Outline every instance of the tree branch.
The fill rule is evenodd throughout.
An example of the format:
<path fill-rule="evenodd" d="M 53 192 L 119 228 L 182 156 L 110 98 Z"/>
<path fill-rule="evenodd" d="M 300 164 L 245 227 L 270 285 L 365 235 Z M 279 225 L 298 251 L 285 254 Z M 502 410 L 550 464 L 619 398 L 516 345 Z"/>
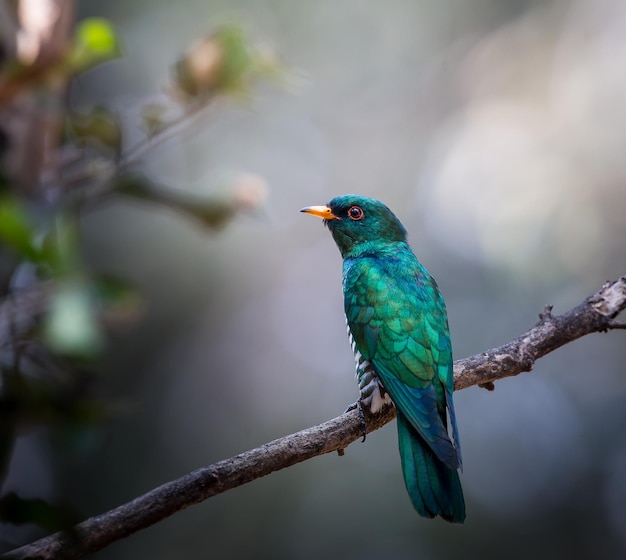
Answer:
<path fill-rule="evenodd" d="M 66 87 L 66 78 L 57 75 L 38 88 L 33 87 L 47 77 L 68 50 L 74 18 L 74 2 L 69 0 L 21 0 L 17 5 L 17 21 L 6 22 L 1 26 L 7 31 L 12 30 L 14 34 L 5 38 L 11 43 L 10 52 L 24 68 L 17 77 L 6 71 L 0 77 L 0 120 L 3 130 L 10 139 L 6 165 L 14 187 L 22 193 L 36 198 L 40 193 L 41 174 L 55 161 L 53 155 L 58 147 L 62 133 L 63 116 L 59 106 Z M 5 6 L 0 15 L 12 18 L 9 11 Z"/>
<path fill-rule="evenodd" d="M 362 436 L 361 423 L 357 410 L 353 410 L 324 423 L 267 443 L 257 448 L 192 472 L 176 480 L 166 483 L 135 499 L 110 511 L 88 519 L 67 532 L 54 534 L 4 554 L 0 559 L 74 559 L 99 550 L 111 543 L 158 522 L 187 507 L 271 473 L 319 455 L 341 450 Z M 540 315 L 540 322 L 511 342 L 485 352 L 455 362 L 455 389 L 460 390 L 477 384 L 492 390 L 495 380 L 531 370 L 536 360 L 562 346 L 588 334 L 623 328 L 623 323 L 613 321 L 626 307 L 626 276 L 607 284 L 572 310 L 554 317 L 548 305 Z M 389 407 L 377 414 L 366 418 L 367 432 L 375 431 L 396 417 L 394 407 Z"/>
<path fill-rule="evenodd" d="M 564 345 L 588 334 L 622 328 L 620 323 L 612 321 L 626 308 L 626 275 L 616 281 L 605 283 L 600 290 L 569 311 L 556 317 L 552 315 L 552 306 L 546 306 L 539 316 L 540 320 L 536 325 L 509 343 L 476 355 L 455 362 L 455 391 L 474 385 L 479 385 L 491 390 L 495 380 L 532 370 L 536 360 Z"/>

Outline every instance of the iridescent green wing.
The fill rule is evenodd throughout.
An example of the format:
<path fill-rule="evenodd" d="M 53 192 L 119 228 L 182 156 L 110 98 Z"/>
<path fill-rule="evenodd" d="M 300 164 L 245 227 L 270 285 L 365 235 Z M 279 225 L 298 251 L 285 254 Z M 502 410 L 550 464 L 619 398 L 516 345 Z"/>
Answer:
<path fill-rule="evenodd" d="M 366 360 L 370 361 L 395 404 L 443 462 L 454 469 L 459 467 L 459 458 L 447 432 L 446 407 L 451 408 L 452 378 L 451 372 L 452 356 L 445 306 L 436 284 L 411 253 L 400 254 L 396 257 L 383 259 L 363 257 L 344 264 L 344 306 L 349 326 L 357 348 Z"/>

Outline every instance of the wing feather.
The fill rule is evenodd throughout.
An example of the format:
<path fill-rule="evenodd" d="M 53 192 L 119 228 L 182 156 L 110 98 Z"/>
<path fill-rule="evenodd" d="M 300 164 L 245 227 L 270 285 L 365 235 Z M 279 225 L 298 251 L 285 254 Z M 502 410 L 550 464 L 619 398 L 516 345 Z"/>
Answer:
<path fill-rule="evenodd" d="M 409 250 L 402 257 L 381 259 L 362 256 L 358 259 L 344 261 L 344 304 L 347 320 L 357 349 L 372 366 L 397 407 L 429 445 L 437 457 L 453 470 L 460 466 L 460 454 L 457 450 L 458 437 L 451 396 L 453 387 L 451 346 L 445 304 L 433 279 Z M 446 408 L 450 413 L 453 438 L 449 438 Z"/>

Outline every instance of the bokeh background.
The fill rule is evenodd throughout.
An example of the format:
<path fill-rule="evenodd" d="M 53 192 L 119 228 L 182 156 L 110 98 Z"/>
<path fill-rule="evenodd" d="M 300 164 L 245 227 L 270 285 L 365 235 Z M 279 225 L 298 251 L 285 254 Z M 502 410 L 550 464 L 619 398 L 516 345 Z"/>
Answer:
<path fill-rule="evenodd" d="M 429 0 L 291 2 L 287 0 L 80 1 L 78 16 L 105 16 L 117 27 L 126 55 L 76 79 L 69 98 L 73 109 L 103 104 L 122 114 L 130 138 L 140 128 L 135 115 L 145 100 L 162 96 L 174 60 L 191 42 L 225 21 L 239 21 L 276 51 L 290 71 L 284 84 L 262 85 L 246 100 L 229 99 L 211 108 L 193 128 L 170 139 L 145 156 L 142 171 L 159 182 L 204 194 L 232 176 L 267 182 L 269 196 L 260 210 L 213 234 L 168 209 L 119 199 L 93 210 L 83 219 L 84 253 L 94 269 L 130 279 L 146 298 L 145 314 L 137 326 L 111 340 L 100 374 L 109 393 L 118 403 L 117 414 L 65 452 L 36 429 L 19 438 L 7 486 L 28 495 L 65 500 L 87 516 L 110 509 L 172 478 L 340 414 L 358 396 L 342 310 L 339 253 L 319 221 L 299 214 L 298 209 L 350 191 L 380 198 L 394 209 L 407 228 L 414 251 L 438 281 L 447 301 L 455 354 L 458 359 L 508 341 L 535 323 L 545 303 L 562 313 L 626 270 L 626 5 L 621 0 L 440 2 Z M 412 510 L 402 482 L 393 423 L 348 448 L 344 457 L 322 456 L 194 506 L 93 556 L 101 560 L 135 558 L 433 558 L 614 558 L 626 556 L 626 341 L 620 331 L 583 339 L 537 362 L 534 372 L 498 382 L 494 394 L 475 387 L 455 394 L 465 465 L 462 479 L 469 513 L 464 527 L 423 520 Z"/>

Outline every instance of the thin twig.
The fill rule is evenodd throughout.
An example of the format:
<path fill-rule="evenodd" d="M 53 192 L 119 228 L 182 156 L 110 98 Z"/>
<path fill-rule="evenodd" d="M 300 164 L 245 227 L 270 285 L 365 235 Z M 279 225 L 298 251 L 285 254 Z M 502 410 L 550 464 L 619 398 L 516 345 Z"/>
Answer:
<path fill-rule="evenodd" d="M 128 149 L 126 153 L 120 162 L 117 170 L 117 174 L 121 173 L 139 161 L 150 151 L 163 142 L 179 134 L 180 129 L 190 124 L 196 124 L 194 118 L 212 106 L 213 97 L 208 97 L 197 103 L 186 106 L 181 114 L 169 121 L 165 122 L 161 128 L 153 134 L 147 136 Z"/>
<path fill-rule="evenodd" d="M 176 480 L 167 483 L 119 507 L 84 521 L 68 532 L 54 534 L 4 554 L 0 559 L 74 559 L 102 549 L 111 543 L 158 522 L 187 507 L 271 473 L 319 455 L 342 450 L 363 435 L 358 410 L 352 410 L 332 420 L 271 442 L 216 464 L 199 469 Z M 599 291 L 571 310 L 559 316 L 552 316 L 551 309 L 545 308 L 536 325 L 514 340 L 497 348 L 455 362 L 455 389 L 459 390 L 474 385 L 492 386 L 495 380 L 531 370 L 536 360 L 562 346 L 587 334 L 621 328 L 614 320 L 626 307 L 626 275 L 615 282 L 607 282 Z M 366 417 L 368 433 L 377 429 L 395 418 L 394 407 L 388 407 L 378 414 Z"/>
<path fill-rule="evenodd" d="M 109 193 L 115 188 L 120 176 L 134 167 L 151 151 L 164 142 L 179 135 L 182 129 L 198 125 L 202 113 L 212 108 L 214 97 L 207 97 L 196 103 L 187 105 L 181 114 L 166 122 L 154 133 L 146 136 L 129 148 L 115 164 L 111 163 L 110 168 L 105 170 L 101 167 L 94 166 L 84 167 L 62 179 L 63 191 L 72 190 L 69 188 L 88 184 L 92 181 L 98 181 L 95 185 L 89 185 L 81 196 L 91 201 Z M 71 164 L 76 164 L 75 160 Z"/>

